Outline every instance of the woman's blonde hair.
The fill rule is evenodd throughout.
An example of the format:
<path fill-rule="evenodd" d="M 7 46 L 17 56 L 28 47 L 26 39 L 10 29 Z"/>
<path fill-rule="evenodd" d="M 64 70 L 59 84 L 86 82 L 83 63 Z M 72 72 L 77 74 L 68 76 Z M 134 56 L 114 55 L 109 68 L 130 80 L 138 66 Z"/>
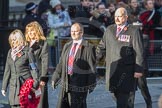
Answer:
<path fill-rule="evenodd" d="M 16 35 L 18 39 L 18 45 L 21 46 L 26 46 L 27 45 L 27 41 L 26 43 L 25 38 L 22 32 L 20 31 L 22 30 L 16 29 L 10 33 L 8 40 L 11 47 L 12 48 L 13 48 L 12 39 L 13 35 L 14 37 L 16 33 L 19 33 L 21 35 Z"/>
<path fill-rule="evenodd" d="M 30 42 L 31 40 L 28 32 L 30 32 L 32 30 L 36 32 L 36 36 L 35 37 L 38 41 L 41 40 L 46 40 L 45 36 L 44 35 L 43 30 L 41 26 L 37 21 L 34 21 L 28 24 L 27 25 L 25 29 L 25 35 L 26 41 Z"/>

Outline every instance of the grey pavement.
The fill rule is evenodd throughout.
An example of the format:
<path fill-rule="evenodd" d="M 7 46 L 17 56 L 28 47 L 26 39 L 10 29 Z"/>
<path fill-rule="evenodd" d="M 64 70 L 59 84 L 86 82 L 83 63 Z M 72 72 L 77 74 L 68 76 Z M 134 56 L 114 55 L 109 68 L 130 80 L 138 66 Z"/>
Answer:
<path fill-rule="evenodd" d="M 98 84 L 95 89 L 90 95 L 89 93 L 87 100 L 88 108 L 115 108 L 115 102 L 112 97 L 111 93 L 105 90 L 105 81 L 102 79 L 101 78 L 98 82 Z M 162 78 L 149 78 L 148 81 L 148 85 L 152 98 L 153 104 L 153 108 L 158 108 L 157 102 L 158 104 L 158 99 L 160 95 L 162 92 Z M 50 107 L 48 108 L 56 108 L 56 106 L 58 98 L 59 91 L 60 87 L 56 88 L 58 89 L 52 90 L 52 89 L 49 83 L 48 85 L 48 88 L 49 104 Z M 146 108 L 144 100 L 140 92 L 140 90 L 139 89 L 136 93 L 135 102 L 135 108 Z M 9 108 L 7 99 L 8 95 L 8 93 L 6 97 L 3 97 L 0 93 L 0 108 Z M 0 82 L 0 86 L 1 88 L 2 81 L 1 79 Z"/>

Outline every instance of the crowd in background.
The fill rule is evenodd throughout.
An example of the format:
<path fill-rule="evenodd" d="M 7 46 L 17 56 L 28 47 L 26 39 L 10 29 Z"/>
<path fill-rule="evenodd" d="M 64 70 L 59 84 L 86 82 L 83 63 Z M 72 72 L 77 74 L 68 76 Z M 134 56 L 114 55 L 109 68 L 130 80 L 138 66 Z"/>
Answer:
<path fill-rule="evenodd" d="M 51 19 L 51 13 L 54 14 L 58 15 L 60 22 L 62 21 L 61 25 L 64 24 L 64 26 L 70 26 L 70 22 L 69 24 L 70 19 L 67 17 L 66 19 L 66 16 L 70 16 L 71 20 L 75 18 L 80 17 L 89 18 L 89 21 L 94 20 L 96 20 L 103 24 L 106 27 L 110 25 L 110 24 L 114 24 L 114 13 L 117 8 L 122 7 L 126 8 L 128 12 L 129 20 L 128 18 L 129 23 L 133 23 L 132 24 L 138 21 L 138 22 L 143 23 L 145 27 L 153 29 L 156 27 L 162 26 L 161 25 L 161 21 L 162 9 L 161 4 L 162 6 L 162 2 L 158 0 L 152 0 L 153 6 L 152 6 L 150 2 L 148 3 L 144 0 L 143 1 L 133 0 L 122 0 L 114 2 L 110 3 L 112 2 L 107 3 L 105 0 L 82 0 L 80 1 L 80 5 L 73 6 L 69 5 L 69 6 L 66 10 L 63 4 L 58 0 L 54 1 L 55 0 L 46 0 L 42 0 L 39 5 L 38 8 L 38 15 L 40 15 L 46 22 L 49 28 L 55 28 L 56 30 L 56 27 L 53 27 L 51 23 L 52 23 Z M 146 12 L 151 13 L 154 9 L 155 11 L 155 13 L 151 19 L 153 24 L 154 25 L 149 25 L 150 23 L 145 25 L 145 23 L 142 18 L 141 20 L 142 14 Z M 55 12 L 52 11 L 59 10 L 60 10 L 58 6 L 59 3 L 61 6 L 62 13 L 63 13 L 61 17 L 61 13 Z M 149 16 L 149 14 L 143 17 L 147 17 L 145 18 L 146 20 Z M 66 37 L 69 34 L 67 30 Z M 58 36 L 66 36 L 64 35 L 62 34 Z M 161 37 L 157 37 L 154 39 L 158 39 Z M 58 26 L 57 29 L 62 27 Z M 97 37 L 102 37 L 102 35 L 101 35 Z M 56 21 L 57 22 L 52 22 L 54 23 L 58 22 Z M 63 31 L 65 30 L 60 30 Z M 63 33 L 65 32 L 60 32 Z M 64 21 L 63 19 L 64 17 Z M 155 19 L 155 23 L 154 21 Z"/>
<path fill-rule="evenodd" d="M 79 5 L 69 5 L 66 9 L 64 6 L 59 0 L 42 0 L 37 7 L 32 10 L 37 9 L 34 14 L 30 12 L 26 12 L 28 17 L 30 13 L 33 18 L 34 15 L 35 20 L 36 20 L 41 23 L 47 37 L 48 42 L 51 47 L 49 48 L 50 52 L 54 52 L 55 50 L 54 46 L 55 46 L 54 40 L 58 37 L 69 37 L 70 35 L 70 28 L 71 24 L 75 22 L 75 19 L 81 17 L 81 18 L 85 18 L 87 22 L 85 23 L 81 23 L 84 25 L 85 33 L 91 36 L 100 38 L 102 37 L 104 32 L 109 25 L 114 24 L 114 14 L 116 9 L 120 7 L 123 7 L 127 9 L 128 13 L 128 23 L 133 24 L 141 27 L 144 38 L 146 38 L 150 40 L 161 40 L 162 30 L 157 28 L 162 26 L 162 1 L 158 0 L 145 0 L 141 1 L 137 0 L 119 0 L 111 2 L 111 1 L 108 2 L 104 0 L 81 0 Z M 100 25 L 99 27 L 94 27 L 96 26 L 89 24 L 93 21 L 97 21 Z M 152 47 L 149 50 L 153 55 L 154 45 L 149 45 Z M 31 18 L 25 18 L 25 22 L 29 22 L 27 21 Z M 47 24 L 42 24 L 43 21 L 39 21 L 43 19 L 46 23 Z M 35 4 L 33 4 L 33 8 Z"/>
<path fill-rule="evenodd" d="M 90 23 L 93 20 L 98 21 L 102 26 L 97 28 L 92 26 L 93 25 L 84 26 L 85 28 L 85 33 L 91 35 L 98 37 L 102 37 L 103 33 L 103 31 L 99 28 L 102 27 L 104 31 L 108 25 L 114 24 L 114 14 L 116 9 L 120 7 L 123 7 L 127 9 L 129 18 L 128 17 L 128 22 L 132 24 L 136 24 L 137 25 L 142 24 L 143 29 L 142 30 L 144 34 L 146 34 L 150 35 L 150 39 L 153 40 L 157 40 L 161 39 L 161 33 L 159 29 L 156 29 L 156 27 L 160 27 L 162 24 L 161 18 L 162 12 L 162 2 L 158 0 L 151 0 L 151 4 L 149 0 L 138 1 L 140 0 L 119 0 L 115 2 L 111 2 L 111 1 L 107 3 L 105 0 L 81 0 L 79 5 L 71 6 L 70 4 L 67 9 L 64 6 L 59 0 L 42 0 L 39 4 L 37 10 L 39 16 L 44 20 L 45 20 L 48 26 L 48 33 L 53 29 L 55 30 L 54 35 L 55 37 L 60 36 L 69 36 L 69 27 L 71 26 L 73 19 L 80 17 L 87 18 L 88 18 Z M 147 31 L 151 31 L 150 30 L 152 31 L 148 33 Z M 151 21 L 146 21 L 149 19 Z"/>

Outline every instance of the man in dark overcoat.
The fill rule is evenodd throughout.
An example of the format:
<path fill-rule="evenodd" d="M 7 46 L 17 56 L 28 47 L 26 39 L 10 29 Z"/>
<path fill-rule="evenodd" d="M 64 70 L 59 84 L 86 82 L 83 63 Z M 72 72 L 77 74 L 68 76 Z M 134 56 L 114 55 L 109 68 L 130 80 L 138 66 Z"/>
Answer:
<path fill-rule="evenodd" d="M 117 108 L 128 108 L 127 103 L 128 105 L 128 100 L 129 94 L 130 92 L 135 90 L 136 88 L 136 79 L 142 76 L 143 68 L 143 48 L 142 39 L 140 35 L 139 28 L 135 27 L 134 26 L 127 23 L 127 18 L 128 18 L 126 9 L 124 8 L 118 8 L 115 13 L 115 23 L 117 24 L 110 25 L 106 30 L 103 37 L 99 43 L 96 50 L 97 55 L 97 59 L 101 58 L 103 54 L 102 55 L 103 50 L 106 50 L 106 87 L 113 93 L 116 98 Z"/>
<path fill-rule="evenodd" d="M 88 93 L 92 92 L 96 84 L 95 69 L 96 60 L 95 51 L 95 47 L 83 39 L 83 34 L 84 32 L 82 24 L 76 23 L 72 25 L 71 29 L 71 33 L 72 41 L 69 42 L 65 44 L 63 49 L 62 52 L 59 63 L 57 66 L 55 71 L 52 77 L 52 86 L 55 87 L 56 87 L 57 84 L 60 79 L 61 90 L 60 91 L 59 99 L 58 103 L 57 108 L 87 108 L 86 102 L 86 98 Z M 71 59 L 71 55 L 73 55 L 74 59 Z M 75 46 L 76 45 L 75 51 L 73 49 Z M 72 65 L 70 65 L 71 63 L 72 61 Z"/>

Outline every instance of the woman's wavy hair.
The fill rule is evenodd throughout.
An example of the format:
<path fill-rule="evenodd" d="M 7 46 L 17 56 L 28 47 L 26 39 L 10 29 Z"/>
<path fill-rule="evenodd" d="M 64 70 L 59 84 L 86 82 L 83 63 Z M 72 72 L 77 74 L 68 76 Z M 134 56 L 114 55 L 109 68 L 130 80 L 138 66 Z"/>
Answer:
<path fill-rule="evenodd" d="M 13 35 L 14 37 L 16 33 L 19 33 L 21 35 L 16 35 L 18 39 L 18 45 L 21 46 L 26 46 L 27 44 L 27 43 L 23 34 L 21 30 L 17 29 L 16 29 L 10 33 L 8 40 L 11 47 L 12 48 L 13 48 L 12 39 Z"/>
<path fill-rule="evenodd" d="M 31 31 L 31 30 L 36 32 L 35 37 L 36 40 L 38 41 L 42 40 L 46 40 L 45 36 L 44 35 L 43 30 L 41 26 L 37 21 L 34 21 L 28 24 L 27 25 L 25 29 L 25 37 L 27 42 L 30 42 L 31 40 L 29 35 L 31 34 L 27 33 Z"/>

